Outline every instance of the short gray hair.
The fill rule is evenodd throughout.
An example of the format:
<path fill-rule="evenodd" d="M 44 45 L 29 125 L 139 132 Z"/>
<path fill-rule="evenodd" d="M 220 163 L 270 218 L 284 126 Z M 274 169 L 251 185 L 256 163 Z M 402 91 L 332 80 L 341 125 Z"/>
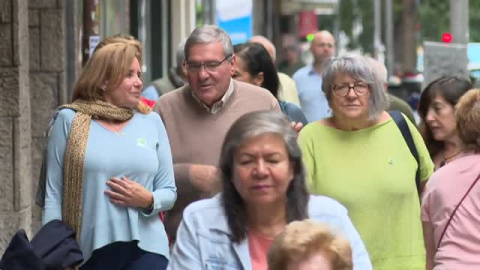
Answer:
<path fill-rule="evenodd" d="M 373 66 L 369 65 L 367 60 L 363 56 L 345 55 L 347 56 L 335 57 L 331 57 L 329 61 L 326 64 L 322 76 L 322 89 L 330 103 L 332 98 L 333 92 L 332 86 L 336 76 L 340 74 L 348 75 L 355 79 L 367 83 L 370 89 L 369 112 L 369 120 L 376 120 L 380 114 L 389 107 L 389 100 L 384 90 L 384 82 Z"/>
<path fill-rule="evenodd" d="M 297 132 L 291 127 L 289 122 L 285 116 L 280 112 L 276 111 L 259 111 L 246 114 L 239 118 L 231 127 L 226 135 L 221 151 L 220 162 L 220 168 L 222 175 L 223 194 L 222 198 L 222 202 L 232 236 L 232 240 L 237 244 L 246 238 L 246 213 L 245 204 L 239 193 L 236 189 L 233 183 L 234 165 L 234 156 L 237 150 L 251 138 L 264 134 L 275 134 L 284 140 L 290 162 L 293 164 L 293 179 L 288 188 L 286 193 L 287 199 L 286 212 L 287 222 L 308 218 L 307 208 L 309 196 L 306 186 L 305 179 L 305 171 L 302 160 L 302 156 L 300 148 L 297 142 Z"/>
<path fill-rule="evenodd" d="M 189 57 L 189 52 L 190 48 L 197 44 L 206 44 L 220 42 L 223 48 L 225 57 L 233 55 L 233 45 L 230 38 L 226 32 L 217 26 L 213 25 L 205 25 L 195 28 L 188 38 L 186 42 L 184 51 L 187 61 Z"/>
<path fill-rule="evenodd" d="M 379 61 L 371 57 L 365 57 L 365 61 L 366 60 L 368 64 L 372 65 L 372 66 L 379 77 L 381 80 L 382 78 L 383 83 L 388 83 L 388 73 L 387 69 L 385 65 Z"/>
<path fill-rule="evenodd" d="M 177 45 L 176 56 L 176 68 L 181 68 L 185 59 L 185 47 L 186 39 L 184 39 Z"/>

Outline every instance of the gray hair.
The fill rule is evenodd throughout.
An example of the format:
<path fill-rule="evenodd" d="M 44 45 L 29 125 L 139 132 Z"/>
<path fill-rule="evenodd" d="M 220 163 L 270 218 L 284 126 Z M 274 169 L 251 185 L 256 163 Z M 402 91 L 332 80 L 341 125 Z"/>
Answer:
<path fill-rule="evenodd" d="M 233 46 L 230 38 L 226 32 L 217 26 L 213 25 L 205 25 L 195 28 L 188 38 L 186 42 L 184 52 L 188 61 L 190 48 L 197 44 L 204 44 L 220 42 L 223 48 L 225 57 L 233 55 Z"/>
<path fill-rule="evenodd" d="M 374 67 L 368 64 L 368 62 L 364 57 L 360 56 L 346 55 L 348 56 L 332 57 L 326 64 L 322 76 L 322 89 L 330 103 L 332 98 L 333 92 L 332 86 L 336 76 L 342 74 L 350 76 L 356 80 L 362 81 L 368 85 L 370 89 L 369 112 L 369 120 L 376 120 L 380 114 L 389 107 L 389 100 L 384 90 L 384 82 L 383 80 L 376 71 Z"/>
<path fill-rule="evenodd" d="M 230 128 L 226 136 L 222 147 L 220 159 L 220 167 L 222 174 L 223 193 L 222 200 L 223 206 L 232 235 L 232 240 L 237 243 L 241 242 L 246 236 L 246 229 L 245 225 L 247 221 L 245 209 L 245 204 L 243 200 L 233 184 L 234 156 L 237 150 L 249 139 L 264 134 L 275 134 L 283 138 L 288 154 L 290 162 L 293 164 L 294 177 L 287 190 L 287 204 L 285 208 L 288 222 L 308 218 L 307 206 L 309 197 L 305 182 L 305 170 L 302 161 L 302 156 L 300 148 L 297 142 L 297 133 L 290 125 L 287 119 L 281 112 L 271 111 L 258 111 L 243 115 Z"/>
<path fill-rule="evenodd" d="M 365 59 L 369 65 L 371 65 L 374 69 L 380 79 L 382 79 L 383 83 L 388 83 L 388 73 L 387 69 L 385 65 L 379 61 L 371 57 L 365 57 Z"/>
<path fill-rule="evenodd" d="M 185 59 L 185 47 L 186 39 L 184 39 L 177 45 L 176 54 L 176 68 L 181 68 Z"/>

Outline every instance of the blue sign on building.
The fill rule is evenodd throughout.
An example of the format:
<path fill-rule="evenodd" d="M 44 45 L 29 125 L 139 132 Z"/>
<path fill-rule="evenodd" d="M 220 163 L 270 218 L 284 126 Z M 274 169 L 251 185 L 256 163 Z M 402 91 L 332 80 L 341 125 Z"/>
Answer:
<path fill-rule="evenodd" d="M 217 14 L 217 22 L 218 26 L 226 31 L 229 35 L 234 45 L 248 41 L 252 35 L 252 0 L 216 0 Z"/>

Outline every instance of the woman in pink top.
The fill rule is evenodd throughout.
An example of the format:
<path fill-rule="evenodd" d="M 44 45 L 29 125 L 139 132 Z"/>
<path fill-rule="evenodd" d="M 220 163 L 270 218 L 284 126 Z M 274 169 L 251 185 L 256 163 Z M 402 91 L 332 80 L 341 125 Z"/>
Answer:
<path fill-rule="evenodd" d="M 455 113 L 458 132 L 464 150 L 459 157 L 434 173 L 427 184 L 423 197 L 421 218 L 423 222 L 427 261 L 427 269 L 460 269 L 464 270 L 473 269 L 479 269 L 480 265 L 480 184 L 478 180 L 480 176 L 480 89 L 475 89 L 467 92 L 458 102 Z"/>

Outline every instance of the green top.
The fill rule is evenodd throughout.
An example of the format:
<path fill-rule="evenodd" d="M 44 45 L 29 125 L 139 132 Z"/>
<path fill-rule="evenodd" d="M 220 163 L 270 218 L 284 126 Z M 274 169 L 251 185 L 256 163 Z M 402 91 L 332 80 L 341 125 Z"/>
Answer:
<path fill-rule="evenodd" d="M 415 183 L 417 164 L 394 121 L 390 120 L 368 128 L 356 131 L 344 131 L 329 127 L 317 122 L 312 123 L 303 128 L 299 136 L 299 141 L 303 154 L 303 159 L 307 168 L 308 186 L 312 193 L 325 195 L 334 198 L 347 207 L 350 216 L 367 247 L 374 269 L 425 269 L 425 255 L 420 217 L 420 205 Z M 407 121 L 420 157 L 420 178 L 425 182 L 433 172 L 434 167 L 420 134 L 411 122 Z"/>

